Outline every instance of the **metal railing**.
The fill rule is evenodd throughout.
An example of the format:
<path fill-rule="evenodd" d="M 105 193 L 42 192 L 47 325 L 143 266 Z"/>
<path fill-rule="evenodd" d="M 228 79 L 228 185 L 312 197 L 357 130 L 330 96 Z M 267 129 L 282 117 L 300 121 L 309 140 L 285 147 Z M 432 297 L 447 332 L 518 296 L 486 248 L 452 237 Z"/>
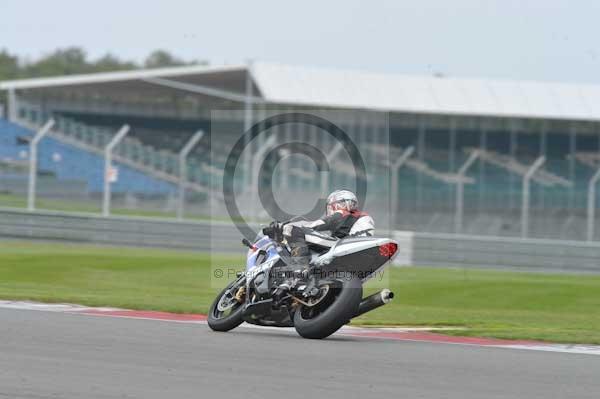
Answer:
<path fill-rule="evenodd" d="M 176 158 L 179 168 L 172 173 L 167 172 L 165 168 L 157 169 L 152 166 L 154 162 L 140 163 L 123 155 L 126 151 L 115 151 L 116 146 L 124 139 L 129 130 L 129 126 L 125 125 L 113 136 L 101 137 L 99 131 L 89 131 L 85 134 L 81 133 L 78 137 L 77 132 L 67 133 L 56 128 L 57 124 L 54 119 L 50 119 L 38 130 L 29 144 L 29 169 L 27 203 L 27 209 L 34 212 L 36 208 L 36 179 L 38 170 L 37 165 L 37 150 L 39 142 L 47 135 L 67 144 L 72 145 L 80 149 L 100 155 L 104 158 L 102 216 L 109 216 L 111 212 L 111 185 L 114 179 L 115 172 L 112 165 L 113 160 L 125 164 L 159 179 L 178 184 L 180 198 L 177 205 L 177 214 L 179 219 L 183 219 L 185 203 L 185 190 L 189 189 L 198 192 L 204 193 L 208 191 L 206 187 L 190 180 L 187 171 L 187 159 L 192 149 L 202 137 L 203 132 L 199 131 L 190 138 Z M 28 122 L 22 122 L 34 129 Z"/>
<path fill-rule="evenodd" d="M 392 175 L 390 198 L 391 219 L 396 227 L 427 231 L 430 226 L 442 226 L 439 220 L 447 221 L 447 213 L 439 204 L 448 205 L 453 214 L 438 232 L 477 233 L 468 227 L 475 225 L 477 218 L 491 217 L 506 218 L 512 234 L 526 238 L 531 236 L 554 237 L 555 234 L 540 234 L 534 229 L 536 208 L 535 202 L 537 189 L 546 190 L 556 186 L 560 192 L 565 188 L 571 188 L 577 183 L 542 168 L 541 157 L 531 164 L 518 162 L 515 157 L 471 147 L 470 156 L 456 172 L 445 172 L 437 170 L 426 162 L 410 158 L 411 153 L 404 159 L 400 148 L 371 144 L 363 148 L 375 158 L 386 154 L 392 157 L 385 163 Z M 190 190 L 209 195 L 220 195 L 219 187 L 201 184 L 199 176 L 215 176 L 214 181 L 219 181 L 223 173 L 222 164 L 194 163 L 185 160 L 189 153 L 186 143 L 179 154 L 166 151 L 159 151 L 142 144 L 139 140 L 126 136 L 111 154 L 114 160 L 151 176 L 177 185 L 179 189 L 175 215 L 180 219 L 184 217 L 185 191 Z M 474 172 L 468 173 L 473 163 L 478 161 L 501 169 L 523 180 L 520 189 L 508 194 L 518 205 L 504 213 L 500 206 L 487 213 L 469 205 L 469 190 L 479 182 Z M 559 220 L 552 230 L 568 232 L 562 237 L 587 239 L 592 242 L 596 235 L 596 186 L 600 176 L 600 170 L 596 170 L 587 187 L 587 207 L 581 212 L 573 207 L 564 206 L 558 210 L 549 205 L 538 219 Z M 450 195 L 436 203 L 423 198 L 413 202 L 427 205 L 416 212 L 424 223 L 399 225 L 400 196 L 406 192 L 416 191 L 414 187 L 405 188 L 398 173 L 399 168 L 409 169 L 417 174 L 442 183 Z M 106 159 L 106 149 L 113 133 L 96 129 L 91 130 L 81 124 L 57 119 L 56 127 L 49 130 L 49 135 L 62 142 L 96 154 Z M 30 141 L 27 207 L 30 211 L 36 210 L 36 182 L 37 170 L 36 155 L 37 143 L 42 139 L 43 135 Z M 110 183 L 111 167 L 106 167 L 104 171 L 104 197 L 103 215 L 110 215 Z M 256 175 L 261 154 L 256 154 L 252 161 L 254 173 L 248 186 L 250 190 L 257 190 Z M 588 166 L 597 166 L 597 154 L 581 154 L 577 160 Z M 301 169 L 290 168 L 287 175 L 297 175 L 309 181 L 311 176 Z M 331 185 L 326 175 L 321 182 L 321 191 L 326 191 Z M 513 223 L 513 209 L 520 213 L 517 223 Z M 569 212 L 567 216 L 554 214 L 565 209 Z M 518 231 L 512 231 L 512 224 L 519 225 Z M 330 163 L 334 166 L 341 161 L 332 159 Z M 575 234 L 567 234 L 581 225 Z M 506 193 L 502 192 L 500 197 L 499 204 Z M 533 181 L 539 185 L 531 188 Z M 493 180 L 485 183 L 492 186 Z M 255 192 L 253 202 L 257 202 Z M 351 168 L 341 167 L 342 171 Z M 258 212 L 254 212 L 255 219 Z"/>

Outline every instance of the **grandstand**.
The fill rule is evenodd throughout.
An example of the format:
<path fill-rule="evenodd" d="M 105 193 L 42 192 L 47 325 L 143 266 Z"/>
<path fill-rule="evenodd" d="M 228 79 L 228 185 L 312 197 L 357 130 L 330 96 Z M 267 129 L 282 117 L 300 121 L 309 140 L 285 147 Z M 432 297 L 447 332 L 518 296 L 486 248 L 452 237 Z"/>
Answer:
<path fill-rule="evenodd" d="M 121 172 L 112 193 L 135 206 L 170 211 L 178 180 L 178 152 L 198 129 L 207 133 L 188 157 L 188 191 L 194 193 L 190 212 L 202 214 L 208 203 L 219 203 L 219 182 L 231 144 L 250 123 L 278 111 L 322 112 L 336 120 L 356 141 L 371 173 L 366 177 L 371 192 L 387 192 L 390 166 L 409 146 L 416 150 L 399 172 L 397 199 L 390 227 L 418 231 L 517 236 L 522 234 L 523 180 L 538 157 L 545 157 L 541 169 L 531 176 L 530 219 L 529 235 L 535 237 L 585 239 L 588 184 L 598 166 L 597 155 L 600 151 L 600 87 L 588 85 L 388 75 L 289 66 L 266 63 L 214 67 L 194 66 L 0 82 L 0 90 L 8 91 L 8 121 L 0 122 L 0 149 L 5 176 L 2 180 L 2 192 L 17 193 L 24 174 L 17 165 L 25 158 L 30 134 L 52 116 L 58 122 L 50 137 L 41 143 L 40 169 L 58 184 L 71 187 L 83 197 L 97 198 L 102 190 L 101 150 L 123 123 L 131 126 L 131 130 L 114 155 Z M 273 178 L 273 184 L 297 201 L 307 201 L 322 188 L 312 166 L 299 159 L 286 161 Z M 348 161 L 340 158 L 333 163 L 333 178 L 327 183 L 330 187 L 349 184 Z M 294 126 L 280 130 L 289 140 L 315 141 L 308 127 Z M 456 226 L 457 184 L 464 185 L 464 221 Z M 240 180 L 241 190 L 252 190 L 251 171 L 246 170 Z M 463 177 L 458 174 L 461 167 L 475 150 L 478 157 Z M 334 145 L 325 139 L 315 139 L 319 148 L 331 151 Z M 391 213 L 387 206 L 372 206 L 382 219 Z M 224 208 L 212 208 L 210 216 L 224 215 Z"/>

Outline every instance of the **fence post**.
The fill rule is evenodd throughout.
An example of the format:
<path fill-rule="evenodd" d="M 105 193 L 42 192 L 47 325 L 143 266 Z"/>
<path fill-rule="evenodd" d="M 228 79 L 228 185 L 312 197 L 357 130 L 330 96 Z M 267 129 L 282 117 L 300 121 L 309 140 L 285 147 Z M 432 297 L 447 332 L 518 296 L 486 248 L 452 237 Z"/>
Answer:
<path fill-rule="evenodd" d="M 469 157 L 461 167 L 458 171 L 457 187 L 456 194 L 455 226 L 455 233 L 461 233 L 463 225 L 464 203 L 464 179 L 467 171 L 478 158 L 480 154 L 479 150 L 474 150 Z"/>
<path fill-rule="evenodd" d="M 102 211 L 102 215 L 107 218 L 110 214 L 111 189 L 110 174 L 112 167 L 112 151 L 116 146 L 123 138 L 129 131 L 130 127 L 127 125 L 123 125 L 117 133 L 111 140 L 105 148 L 104 153 L 105 158 L 104 177 L 103 202 Z"/>
<path fill-rule="evenodd" d="M 530 181 L 532 177 L 539 169 L 544 163 L 546 159 L 545 156 L 540 156 L 530 167 L 525 174 L 523 178 L 522 210 L 521 221 L 522 225 L 521 228 L 521 238 L 527 238 L 529 231 L 529 214 L 530 192 Z"/>
<path fill-rule="evenodd" d="M 179 154 L 179 193 L 178 198 L 177 219 L 182 220 L 184 215 L 185 199 L 185 184 L 187 180 L 187 157 L 191 151 L 201 139 L 205 133 L 201 130 L 199 130 L 190 138 L 181 150 Z"/>
<path fill-rule="evenodd" d="M 406 162 L 414 152 L 415 148 L 411 146 L 406 148 L 396 161 L 391 165 L 391 208 L 392 206 L 391 219 L 392 229 L 396 228 L 397 219 L 397 215 L 398 203 L 399 199 L 398 194 L 399 189 L 398 186 L 399 170 Z"/>
<path fill-rule="evenodd" d="M 36 190 L 37 176 L 37 146 L 40 141 L 50 130 L 54 126 L 55 122 L 53 119 L 49 119 L 34 136 L 30 143 L 29 158 L 29 175 L 28 184 L 27 207 L 28 211 L 35 211 Z"/>
<path fill-rule="evenodd" d="M 587 241 L 593 241 L 594 237 L 595 218 L 596 194 L 596 185 L 600 177 L 600 167 L 591 179 L 589 183 L 588 189 L 587 212 Z"/>

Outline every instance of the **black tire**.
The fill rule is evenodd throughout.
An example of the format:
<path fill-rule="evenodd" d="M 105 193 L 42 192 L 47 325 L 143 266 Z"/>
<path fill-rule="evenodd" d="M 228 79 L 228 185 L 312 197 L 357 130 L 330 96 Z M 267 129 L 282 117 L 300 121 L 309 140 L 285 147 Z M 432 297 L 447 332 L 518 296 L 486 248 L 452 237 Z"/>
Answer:
<path fill-rule="evenodd" d="M 307 317 L 306 313 L 311 309 L 302 305 L 294 312 L 294 326 L 299 335 L 305 338 L 312 339 L 322 339 L 327 337 L 335 332 L 348 322 L 356 313 L 362 298 L 362 282 L 356 278 L 349 280 L 344 280 L 340 285 L 331 295 L 334 295 L 329 301 L 334 300 L 327 307 L 314 316 Z M 328 300 L 326 296 L 324 301 Z"/>
<path fill-rule="evenodd" d="M 225 287 L 215 299 L 210 307 L 207 321 L 210 328 L 214 331 L 225 332 L 233 329 L 243 323 L 242 314 L 243 308 L 242 304 L 235 306 L 228 315 L 222 316 L 217 306 L 222 297 L 226 294 L 229 289 L 235 285 L 240 285 L 239 279 Z M 241 282 L 245 284 L 245 279 Z"/>

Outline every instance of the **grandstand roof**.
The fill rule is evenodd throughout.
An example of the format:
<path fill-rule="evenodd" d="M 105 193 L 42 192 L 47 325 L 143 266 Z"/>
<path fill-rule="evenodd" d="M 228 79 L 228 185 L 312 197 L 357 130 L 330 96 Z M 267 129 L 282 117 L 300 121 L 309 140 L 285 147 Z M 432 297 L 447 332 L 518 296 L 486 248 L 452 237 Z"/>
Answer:
<path fill-rule="evenodd" d="M 190 66 L 150 70 L 144 70 L 21 80 L 1 82 L 0 89 L 32 90 L 81 85 L 86 87 L 128 82 L 128 91 L 148 84 L 148 79 L 164 78 L 171 81 L 202 85 L 221 89 L 233 94 L 243 94 L 245 90 L 245 77 L 249 67 L 259 97 L 266 102 L 275 104 L 367 109 L 386 111 L 443 114 L 501 116 L 532 118 L 580 120 L 600 120 L 600 85 L 593 85 L 502 80 L 397 75 L 294 66 L 259 62 L 250 67 L 242 65 L 211 67 L 201 66 Z M 140 86 L 133 84 L 141 79 Z"/>
<path fill-rule="evenodd" d="M 99 73 L 71 75 L 55 77 L 24 79 L 0 82 L 0 90 L 17 89 L 15 90 L 34 89 L 80 85 L 95 85 L 107 83 L 131 81 L 153 78 L 167 78 L 190 77 L 194 76 L 227 72 L 246 71 L 245 65 L 237 66 L 222 66 L 214 67 L 198 65 L 186 66 L 163 68 Z"/>

